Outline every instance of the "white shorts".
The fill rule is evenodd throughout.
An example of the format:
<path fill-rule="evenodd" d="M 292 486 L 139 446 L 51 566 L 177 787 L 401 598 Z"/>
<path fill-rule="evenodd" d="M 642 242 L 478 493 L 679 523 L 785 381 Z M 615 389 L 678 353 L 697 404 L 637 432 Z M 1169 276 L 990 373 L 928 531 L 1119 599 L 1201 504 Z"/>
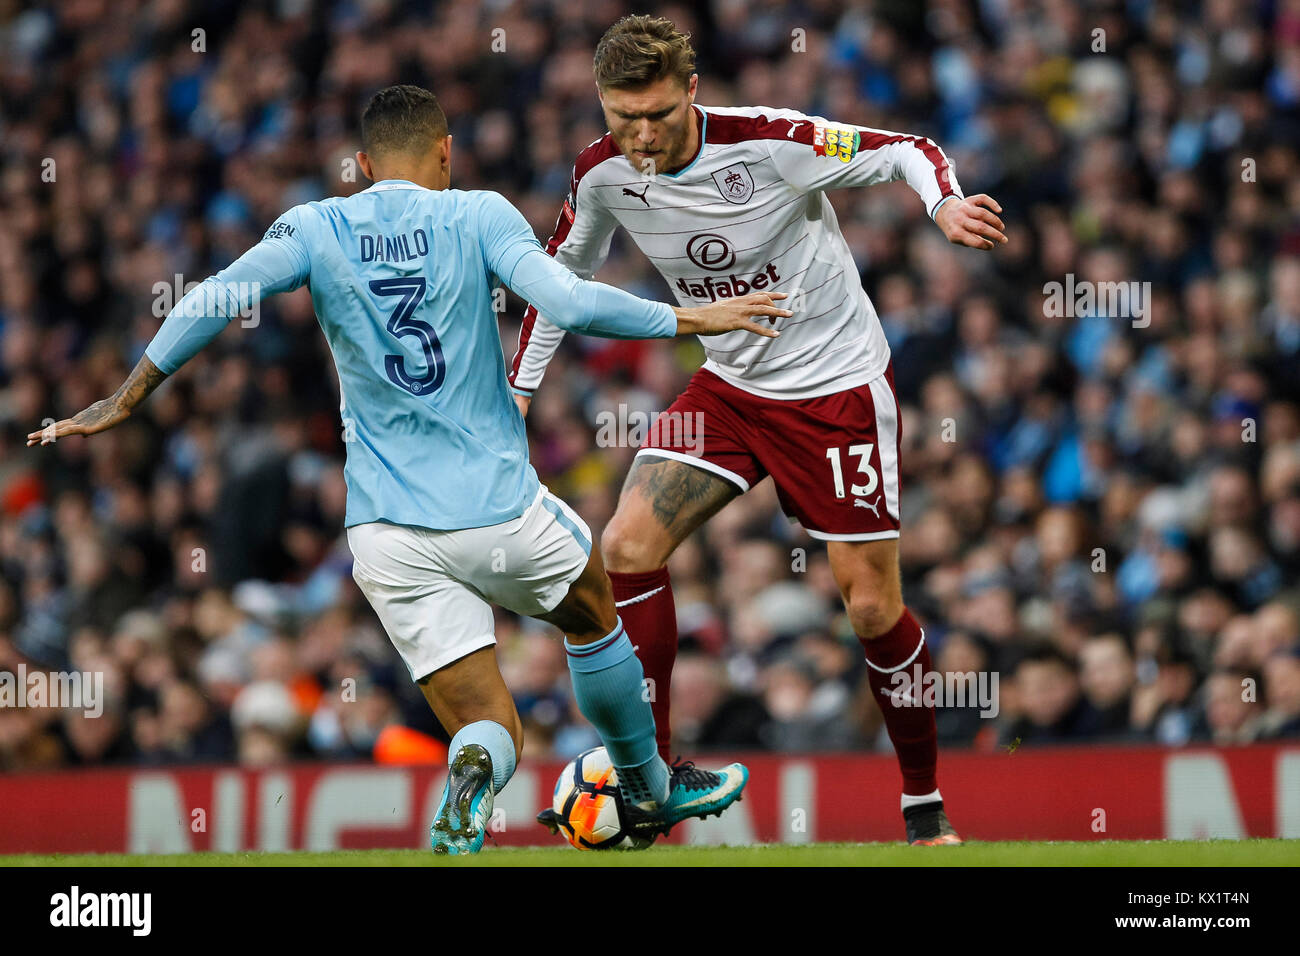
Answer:
<path fill-rule="evenodd" d="M 586 566 L 591 548 L 591 529 L 570 507 L 542 486 L 526 512 L 521 517 L 496 525 L 446 532 L 376 521 L 347 528 L 347 538 L 354 557 L 353 576 L 416 681 L 478 649 L 495 644 L 492 604 L 532 617 L 555 609 Z"/>

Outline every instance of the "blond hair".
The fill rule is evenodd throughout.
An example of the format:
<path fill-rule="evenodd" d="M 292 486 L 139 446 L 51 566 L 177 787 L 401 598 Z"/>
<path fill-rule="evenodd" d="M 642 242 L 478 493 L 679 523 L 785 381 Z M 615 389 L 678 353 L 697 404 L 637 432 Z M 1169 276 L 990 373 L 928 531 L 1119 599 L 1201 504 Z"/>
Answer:
<path fill-rule="evenodd" d="M 665 77 L 674 77 L 686 88 L 695 69 L 695 52 L 690 42 L 690 35 L 679 32 L 670 20 L 646 15 L 634 15 L 621 18 L 605 33 L 597 45 L 594 58 L 594 72 L 599 89 L 614 88 L 618 89 L 642 87 Z"/>

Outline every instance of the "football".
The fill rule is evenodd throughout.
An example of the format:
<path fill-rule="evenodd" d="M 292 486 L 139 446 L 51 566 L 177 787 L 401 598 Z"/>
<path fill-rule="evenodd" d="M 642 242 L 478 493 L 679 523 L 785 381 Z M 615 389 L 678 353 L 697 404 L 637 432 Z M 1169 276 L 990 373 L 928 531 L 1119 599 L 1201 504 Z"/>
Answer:
<path fill-rule="evenodd" d="M 598 747 L 580 754 L 563 769 L 554 788 L 552 822 L 574 847 L 584 850 L 634 850 L 647 848 L 654 840 L 628 835 L 624 820 L 624 797 L 619 787 L 617 773 L 604 747 Z"/>

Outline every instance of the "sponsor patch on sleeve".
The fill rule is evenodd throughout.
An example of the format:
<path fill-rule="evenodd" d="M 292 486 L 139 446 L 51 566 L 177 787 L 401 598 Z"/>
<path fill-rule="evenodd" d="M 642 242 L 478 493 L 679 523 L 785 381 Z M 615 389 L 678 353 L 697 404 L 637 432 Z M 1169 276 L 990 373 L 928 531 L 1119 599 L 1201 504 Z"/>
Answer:
<path fill-rule="evenodd" d="M 284 221 L 276 221 L 266 232 L 263 237 L 264 240 L 294 236 L 295 231 L 292 225 Z"/>
<path fill-rule="evenodd" d="M 845 163 L 851 161 L 858 151 L 860 144 L 860 133 L 852 127 L 829 126 L 815 125 L 813 136 L 813 148 L 815 155 L 838 159 Z"/>

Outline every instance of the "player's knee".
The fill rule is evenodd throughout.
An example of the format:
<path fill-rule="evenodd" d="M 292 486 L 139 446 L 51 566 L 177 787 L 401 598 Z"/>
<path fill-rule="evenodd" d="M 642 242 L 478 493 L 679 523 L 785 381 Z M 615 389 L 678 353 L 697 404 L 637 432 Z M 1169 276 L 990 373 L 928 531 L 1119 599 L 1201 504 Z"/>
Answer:
<path fill-rule="evenodd" d="M 559 628 L 575 643 L 581 644 L 596 640 L 610 632 L 616 625 L 617 613 L 611 586 L 598 554 L 593 553 L 592 562 L 556 607 L 539 618 Z"/>
<path fill-rule="evenodd" d="M 663 566 L 667 557 L 644 533 L 640 534 L 628 527 L 616 516 L 605 529 L 601 537 L 601 548 L 607 570 L 622 573 L 639 573 L 651 571 Z"/>
<path fill-rule="evenodd" d="M 901 597 L 877 592 L 869 592 L 863 593 L 853 593 L 846 602 L 846 608 L 855 632 L 859 637 L 870 639 L 881 635 L 888 631 L 902 614 L 903 607 Z"/>

